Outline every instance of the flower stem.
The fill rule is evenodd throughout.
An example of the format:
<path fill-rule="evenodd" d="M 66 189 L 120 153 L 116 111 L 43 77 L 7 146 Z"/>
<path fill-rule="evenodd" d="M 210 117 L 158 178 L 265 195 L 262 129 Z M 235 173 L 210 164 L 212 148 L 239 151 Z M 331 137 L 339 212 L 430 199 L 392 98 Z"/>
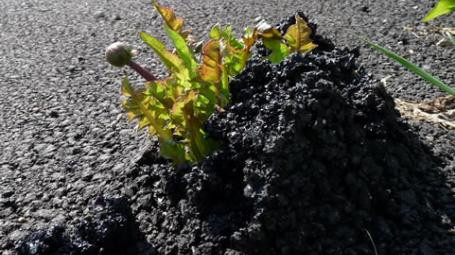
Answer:
<path fill-rule="evenodd" d="M 128 63 L 128 67 L 129 66 L 133 69 L 139 74 L 147 81 L 152 81 L 156 80 L 156 77 L 147 70 L 140 66 L 140 65 L 133 61 L 131 61 Z"/>

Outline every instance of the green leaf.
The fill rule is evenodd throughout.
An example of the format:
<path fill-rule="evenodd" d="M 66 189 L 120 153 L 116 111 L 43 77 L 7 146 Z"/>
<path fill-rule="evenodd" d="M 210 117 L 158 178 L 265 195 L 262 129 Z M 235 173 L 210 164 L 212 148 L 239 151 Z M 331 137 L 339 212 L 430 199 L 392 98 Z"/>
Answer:
<path fill-rule="evenodd" d="M 384 54 L 393 60 L 399 63 L 403 66 L 409 70 L 440 89 L 451 95 L 455 96 L 455 89 L 450 87 L 446 84 L 437 78 L 428 73 L 424 70 L 420 68 L 406 59 L 389 50 L 374 43 L 367 41 L 368 45 L 369 45 L 374 49 Z"/>
<path fill-rule="evenodd" d="M 455 11 L 455 0 L 440 0 L 436 5 L 426 16 L 422 21 L 425 22 L 427 22 L 436 18 L 442 15 L 445 15 Z"/>
<path fill-rule="evenodd" d="M 154 98 L 158 101 L 166 108 L 170 110 L 175 100 L 174 89 L 175 84 L 172 84 L 170 79 L 166 79 L 164 80 L 160 80 L 150 81 L 145 84 L 146 90 L 146 95 Z"/>
<path fill-rule="evenodd" d="M 163 106 L 157 101 L 150 97 L 145 94 L 143 90 L 135 91 L 132 87 L 127 77 L 125 77 L 122 82 L 122 90 L 124 93 L 124 95 L 128 97 L 122 104 L 127 113 L 129 120 L 138 119 L 140 128 L 149 127 L 149 133 L 153 134 L 157 134 L 161 139 L 172 139 L 172 134 L 170 130 L 164 128 L 169 117 Z"/>
<path fill-rule="evenodd" d="M 140 35 L 141 39 L 149 46 L 151 47 L 160 58 L 165 66 L 169 69 L 170 72 L 175 74 L 178 77 L 183 80 L 189 80 L 189 74 L 188 69 L 185 68 L 184 61 L 174 54 L 169 51 L 164 44 L 154 37 L 150 35 L 145 32 L 141 32 Z"/>
<path fill-rule="evenodd" d="M 176 49 L 178 54 L 185 64 L 186 68 L 189 70 L 190 76 L 191 79 L 196 77 L 197 76 L 197 72 L 198 64 L 195 59 L 194 55 L 192 51 L 188 46 L 184 38 L 177 32 L 173 30 L 166 25 L 164 27 L 167 34 L 173 43 Z"/>
<path fill-rule="evenodd" d="M 172 160 L 175 165 L 179 165 L 185 163 L 187 160 L 185 149 L 185 145 L 177 143 L 170 139 L 162 139 L 158 142 L 160 142 L 160 154 L 164 157 Z"/>
<path fill-rule="evenodd" d="M 127 76 L 125 76 L 122 81 L 121 92 L 123 96 L 130 97 L 135 93 L 134 89 L 129 82 L 129 80 Z"/>
<path fill-rule="evenodd" d="M 219 40 L 221 37 L 221 30 L 219 26 L 218 25 L 214 25 L 216 26 L 213 26 L 209 34 L 210 39 Z"/>
<path fill-rule="evenodd" d="M 287 45 L 281 42 L 281 40 L 275 39 L 263 39 L 264 46 L 273 52 L 266 58 L 269 60 L 273 63 L 279 63 L 283 60 L 290 54 L 290 50 Z"/>
<path fill-rule="evenodd" d="M 242 40 L 235 38 L 232 28 L 230 26 L 222 28 L 215 26 L 211 32 L 211 38 L 215 40 L 219 40 L 222 45 L 224 46 L 221 53 L 222 55 L 222 62 L 229 76 L 234 76 L 241 72 L 244 68 L 246 64 L 252 45 L 252 38 L 247 37 L 242 38 Z M 246 36 L 253 36 L 250 34 L 246 34 Z M 251 32 L 249 29 L 247 32 Z"/>
<path fill-rule="evenodd" d="M 227 68 L 222 68 L 221 85 L 221 89 L 220 87 L 221 93 L 221 98 L 219 104 L 220 107 L 224 108 L 230 101 L 230 100 L 229 79 L 227 70 L 225 69 Z"/>

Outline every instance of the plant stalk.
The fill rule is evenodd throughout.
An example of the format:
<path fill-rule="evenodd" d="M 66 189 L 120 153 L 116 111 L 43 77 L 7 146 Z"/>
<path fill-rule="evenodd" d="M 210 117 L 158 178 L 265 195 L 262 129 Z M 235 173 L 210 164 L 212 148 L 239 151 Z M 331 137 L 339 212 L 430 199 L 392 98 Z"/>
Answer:
<path fill-rule="evenodd" d="M 128 64 L 128 66 L 129 66 L 139 74 L 147 81 L 152 81 L 156 80 L 156 77 L 147 70 L 145 69 L 141 66 L 135 62 L 134 61 L 130 61 Z"/>

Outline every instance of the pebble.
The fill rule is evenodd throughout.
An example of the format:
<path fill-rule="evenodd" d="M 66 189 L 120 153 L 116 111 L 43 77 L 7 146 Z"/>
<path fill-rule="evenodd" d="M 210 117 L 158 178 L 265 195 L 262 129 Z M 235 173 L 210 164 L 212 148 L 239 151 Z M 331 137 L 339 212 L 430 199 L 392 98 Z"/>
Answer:
<path fill-rule="evenodd" d="M 94 15 L 96 19 L 97 18 L 99 19 L 101 18 L 105 18 L 106 16 L 105 12 L 101 11 L 97 11 L 97 13 L 96 11 Z"/>
<path fill-rule="evenodd" d="M 34 217 L 37 217 L 42 218 L 48 220 L 52 219 L 54 214 L 54 210 L 46 209 L 40 209 L 34 213 L 33 214 Z"/>

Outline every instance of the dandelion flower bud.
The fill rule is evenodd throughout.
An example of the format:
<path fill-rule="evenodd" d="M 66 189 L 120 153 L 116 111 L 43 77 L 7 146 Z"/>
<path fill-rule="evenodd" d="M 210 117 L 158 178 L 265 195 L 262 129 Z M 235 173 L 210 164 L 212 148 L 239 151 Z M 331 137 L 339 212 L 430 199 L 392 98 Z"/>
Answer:
<path fill-rule="evenodd" d="M 125 43 L 121 42 L 115 42 L 108 47 L 106 48 L 105 55 L 108 62 L 113 65 L 119 67 L 125 66 L 125 65 L 129 64 L 133 56 L 132 49 L 132 48 Z"/>

